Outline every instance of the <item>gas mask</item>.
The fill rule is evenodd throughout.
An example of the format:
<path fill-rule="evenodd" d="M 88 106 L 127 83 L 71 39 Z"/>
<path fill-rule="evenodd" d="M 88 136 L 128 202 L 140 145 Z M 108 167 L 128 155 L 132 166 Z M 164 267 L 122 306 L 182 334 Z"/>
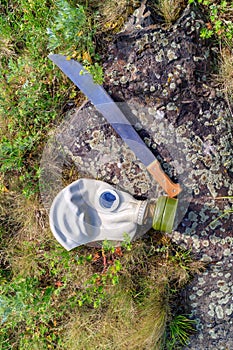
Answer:
<path fill-rule="evenodd" d="M 171 232 L 175 216 L 177 204 L 177 200 L 165 196 L 159 197 L 156 203 L 152 203 L 147 200 L 142 201 L 136 199 L 131 195 L 127 193 L 116 189 L 112 186 L 104 182 L 91 179 L 80 179 L 65 187 L 55 198 L 51 207 L 49 216 L 51 229 L 55 237 L 58 241 L 66 250 L 70 250 L 80 245 L 107 240 L 115 242 L 115 245 L 120 245 L 120 242 L 124 241 L 126 236 L 132 240 L 136 235 L 138 226 L 142 225 L 151 220 L 152 226 L 155 230 L 167 232 Z"/>

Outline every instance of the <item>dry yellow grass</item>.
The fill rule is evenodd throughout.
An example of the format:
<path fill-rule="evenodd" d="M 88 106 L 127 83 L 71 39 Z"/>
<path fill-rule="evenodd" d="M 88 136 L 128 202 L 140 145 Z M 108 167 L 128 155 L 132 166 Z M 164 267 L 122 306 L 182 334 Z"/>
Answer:
<path fill-rule="evenodd" d="M 8 38 L 1 37 L 0 40 L 0 59 L 4 57 L 8 58 L 12 57 L 16 57 L 15 50 L 14 52 L 14 47 L 10 39 Z"/>
<path fill-rule="evenodd" d="M 45 211 L 35 198 L 27 199 L 23 195 L 13 192 L 9 192 L 1 193 L 0 204 L 0 215 L 6 231 L 9 242 L 7 252 L 8 259 L 11 264 L 12 272 L 16 275 L 22 273 L 26 276 L 30 275 L 35 276 L 39 274 L 40 270 L 38 267 L 38 261 L 35 254 L 35 248 L 46 242 L 46 240 L 50 240 L 51 235 L 49 230 Z"/>
<path fill-rule="evenodd" d="M 221 50 L 220 62 L 219 71 L 216 77 L 217 82 L 218 82 L 228 98 L 232 101 L 233 99 L 233 50 L 229 48 L 231 47 L 226 47 Z"/>
<path fill-rule="evenodd" d="M 137 0 L 129 1 L 131 0 L 107 0 L 103 2 L 100 2 L 98 8 L 99 12 L 99 16 L 100 32 L 115 31 L 119 30 L 125 22 L 130 14 L 132 14 L 135 8 L 140 6 L 140 2 Z"/>
<path fill-rule="evenodd" d="M 106 307 L 95 310 L 79 310 L 74 314 L 72 316 L 69 322 L 65 328 L 64 338 L 64 343 L 61 348 L 61 350 L 65 348 L 71 350 L 81 349 L 83 350 L 96 349 L 107 350 L 126 349 L 122 344 L 132 330 L 136 317 L 132 299 L 126 291 L 119 287 L 112 295 L 108 300 L 108 304 Z"/>
<path fill-rule="evenodd" d="M 170 24 L 176 21 L 179 17 L 180 13 L 184 7 L 185 5 L 185 0 L 158 0 L 157 4 L 155 6 L 156 11 L 162 16 L 167 24 Z"/>
<path fill-rule="evenodd" d="M 137 304 L 125 286 L 119 285 L 114 291 L 108 301 L 107 305 L 102 309 L 86 313 L 81 310 L 72 317 L 65 328 L 64 343 L 62 347 L 71 350 L 81 349 L 86 350 L 92 349 L 111 350 L 157 350 L 161 349 L 163 339 L 167 321 L 168 311 L 168 306 L 167 301 L 162 302 L 157 299 L 156 293 L 151 293 L 151 295 L 144 304 L 140 305 Z"/>

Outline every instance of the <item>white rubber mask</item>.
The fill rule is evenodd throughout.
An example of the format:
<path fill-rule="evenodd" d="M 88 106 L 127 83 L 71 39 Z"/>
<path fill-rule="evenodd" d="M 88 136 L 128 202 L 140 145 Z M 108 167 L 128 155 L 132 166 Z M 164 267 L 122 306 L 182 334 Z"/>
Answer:
<path fill-rule="evenodd" d="M 50 226 L 54 235 L 59 242 L 65 249 L 70 250 L 80 245 L 92 242 L 108 240 L 119 242 L 125 240 L 125 233 L 132 239 L 137 231 L 137 224 L 142 225 L 145 212 L 148 201 L 140 201 L 135 199 L 129 194 L 125 192 L 116 190 L 110 185 L 104 182 L 90 179 L 80 179 L 70 184 L 59 193 L 54 200 L 50 210 Z"/>

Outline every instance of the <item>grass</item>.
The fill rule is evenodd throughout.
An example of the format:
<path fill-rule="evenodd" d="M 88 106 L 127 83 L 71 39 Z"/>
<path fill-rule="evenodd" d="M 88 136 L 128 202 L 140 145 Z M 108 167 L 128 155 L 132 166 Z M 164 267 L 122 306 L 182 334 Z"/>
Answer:
<path fill-rule="evenodd" d="M 46 29 L 50 22 L 54 5 L 43 0 L 29 2 L 23 0 L 16 2 L 7 2 L 1 13 L 0 24 L 2 38 L 0 43 L 1 47 L 1 65 L 0 90 L 1 102 L 0 100 L 1 140 L 0 152 L 1 156 L 1 166 L 0 171 L 5 175 L 1 178 L 5 186 L 13 189 L 21 187 L 26 195 L 31 195 L 39 177 L 38 160 L 38 154 L 45 138 L 46 134 L 61 110 L 65 99 L 69 97 L 70 89 L 66 81 L 59 72 L 54 76 L 52 64 L 46 58 L 48 53 Z M 59 84 L 59 90 L 55 87 Z"/>
<path fill-rule="evenodd" d="M 176 247 L 164 236 L 158 237 L 152 233 L 150 239 L 126 244 L 122 250 L 114 248 L 106 244 L 104 249 L 80 247 L 70 252 L 65 251 L 50 235 L 47 219 L 43 209 L 35 199 L 28 199 L 23 196 L 5 192 L 1 197 L 1 239 L 4 250 L 1 260 L 0 314 L 2 320 L 0 339 L 3 349 L 75 349 L 162 349 L 171 337 L 175 345 L 180 344 L 179 331 L 188 338 L 190 330 L 187 326 L 188 333 L 177 324 L 179 332 L 169 332 L 169 325 L 173 319 L 172 304 L 177 291 L 197 272 L 204 268 L 201 263 L 193 261 L 190 253 Z"/>
<path fill-rule="evenodd" d="M 53 349 L 96 349 L 135 349 L 177 349 L 187 343 L 194 326 L 187 316 L 174 312 L 175 295 L 196 274 L 205 267 L 192 259 L 191 253 L 173 245 L 165 236 L 158 236 L 152 231 L 149 238 L 132 243 L 126 242 L 122 250 L 114 249 L 106 244 L 103 249 L 80 247 L 68 253 L 53 239 L 49 228 L 47 214 L 39 198 L 40 157 L 50 131 L 58 125 L 67 109 L 68 103 L 72 106 L 79 105 L 83 98 L 73 85 L 53 65 L 46 57 L 51 50 L 80 59 L 97 79 L 102 79 L 101 63 L 96 45 L 100 38 L 109 39 L 112 32 L 119 30 L 128 15 L 138 3 L 124 0 L 103 2 L 99 1 L 3 0 L 0 6 L 0 127 L 0 173 L 0 237 L 1 241 L 0 270 L 0 313 L 1 319 L 0 350 Z M 74 169 L 64 169 L 63 180 L 66 185 L 78 176 Z M 222 83 L 229 93 L 230 80 L 228 71 L 222 70 Z M 175 16 L 163 15 L 167 22 L 173 22 L 178 14 L 174 11 Z M 229 13 L 225 9 L 222 19 L 226 19 Z M 227 56 L 223 49 L 223 63 Z"/>
<path fill-rule="evenodd" d="M 230 103 L 232 103 L 233 99 L 233 47 L 230 48 L 229 45 L 225 45 L 221 50 L 220 63 L 219 67 L 219 71 L 215 78 L 216 82 L 220 85 L 220 87 L 224 92 L 227 98 L 229 99 Z"/>
<path fill-rule="evenodd" d="M 170 25 L 178 19 L 181 12 L 185 7 L 186 5 L 186 1 L 184 0 L 157 0 L 154 6 L 156 10 L 157 13 L 163 17 L 166 24 Z"/>
<path fill-rule="evenodd" d="M 101 32 L 106 32 L 104 33 L 111 31 L 117 32 L 122 26 L 125 22 L 128 17 L 133 11 L 133 10 L 141 4 L 138 0 L 107 0 L 104 2 L 100 2 L 98 7 L 99 17 L 99 21 L 101 29 Z"/>
<path fill-rule="evenodd" d="M 206 15 L 206 21 L 205 26 L 201 27 L 200 36 L 204 40 L 212 38 L 220 47 L 219 66 L 218 70 L 218 74 L 214 76 L 215 82 L 219 84 L 220 87 L 225 94 L 230 110 L 232 105 L 233 95 L 232 75 L 233 61 L 233 27 L 232 14 L 233 10 L 232 5 L 232 1 L 218 0 L 219 1 L 207 0 L 189 0 L 189 4 L 195 4 L 202 8 Z"/>
<path fill-rule="evenodd" d="M 230 209 L 225 209 L 217 218 L 212 221 L 209 225 L 213 225 L 215 223 L 220 220 L 228 217 L 228 216 L 233 214 L 233 208 L 232 204 L 233 196 L 225 196 L 221 197 L 216 197 L 215 200 L 221 200 L 219 201 L 226 200 L 227 200 L 231 202 L 231 207 L 228 208 Z"/>

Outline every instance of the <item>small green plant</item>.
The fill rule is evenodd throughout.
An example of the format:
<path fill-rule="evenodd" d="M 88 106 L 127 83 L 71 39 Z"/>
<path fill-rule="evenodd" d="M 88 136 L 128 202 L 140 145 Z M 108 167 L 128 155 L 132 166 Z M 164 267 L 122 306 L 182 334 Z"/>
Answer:
<path fill-rule="evenodd" d="M 172 350 L 176 349 L 179 345 L 183 347 L 183 346 L 188 345 L 189 339 L 190 339 L 190 335 L 194 333 L 195 332 L 195 328 L 196 322 L 193 320 L 187 318 L 186 316 L 182 315 L 176 315 L 170 322 L 168 326 L 168 339 L 166 342 L 166 350 Z"/>
<path fill-rule="evenodd" d="M 122 266 L 119 260 L 115 260 L 104 272 L 100 273 L 95 273 L 84 283 L 84 287 L 82 291 L 77 294 L 78 300 L 78 306 L 82 306 L 86 304 L 89 304 L 96 308 L 100 307 L 103 301 L 106 297 L 109 287 L 114 286 L 119 283 L 119 278 L 118 274 L 121 270 Z"/>
<path fill-rule="evenodd" d="M 132 247 L 132 244 L 131 239 L 129 235 L 130 234 L 124 233 L 123 236 L 124 240 L 121 245 L 125 250 L 126 248 L 126 251 L 131 251 Z"/>
<path fill-rule="evenodd" d="M 231 41 L 233 37 L 233 24 L 231 16 L 232 6 L 231 2 L 223 0 L 219 1 L 205 0 L 189 0 L 189 4 L 196 3 L 202 6 L 208 14 L 209 22 L 206 23 L 206 27 L 202 28 L 200 34 L 201 38 L 206 39 L 213 37 L 215 34 L 219 38 L 227 41 Z"/>
<path fill-rule="evenodd" d="M 224 93 L 230 110 L 231 110 L 231 104 L 233 97 L 233 74 L 232 76 L 233 68 L 233 48 L 232 44 L 233 34 L 232 7 L 232 1 L 218 0 L 219 1 L 209 0 L 189 0 L 190 4 L 194 3 L 201 7 L 204 11 L 206 16 L 206 21 L 205 26 L 202 27 L 200 31 L 200 37 L 203 39 L 210 39 L 217 41 L 219 44 L 220 49 L 219 52 L 219 62 L 218 73 L 213 76 L 215 81 L 219 86 Z"/>
<path fill-rule="evenodd" d="M 221 214 L 208 225 L 212 226 L 213 225 L 218 221 L 222 219 L 231 214 L 233 214 L 233 207 L 231 204 L 231 208 L 227 209 L 224 210 L 222 214 Z M 231 199 L 232 201 L 233 197 L 233 196 L 224 196 L 220 197 L 216 197 L 215 200 L 222 200 L 226 199 L 230 200 Z"/>
<path fill-rule="evenodd" d="M 79 306 L 84 306 L 82 305 L 88 304 L 92 305 L 94 308 L 98 308 L 106 297 L 107 291 L 111 286 L 116 286 L 119 282 L 119 274 L 122 269 L 122 265 L 120 261 L 117 257 L 122 255 L 121 249 L 113 246 L 110 241 L 106 240 L 102 242 L 102 249 L 93 256 L 91 254 L 87 256 L 79 256 L 77 260 L 79 264 L 90 263 L 95 264 L 98 262 L 102 261 L 101 265 L 102 269 L 100 272 L 92 274 L 84 283 L 83 287 L 77 294 L 78 302 Z"/>
<path fill-rule="evenodd" d="M 56 4 L 58 11 L 57 15 L 56 15 L 52 26 L 47 30 L 49 38 L 49 43 L 48 48 L 53 51 L 58 49 L 60 53 L 67 55 L 67 59 L 73 58 L 77 58 L 83 63 L 85 68 L 92 74 L 95 82 L 102 84 L 103 80 L 103 72 L 101 67 L 98 62 L 99 60 L 94 41 L 94 37 L 96 29 L 93 18 L 87 14 L 85 7 L 81 5 L 74 7 L 64 0 L 60 0 L 56 2 Z"/>
<path fill-rule="evenodd" d="M 29 277 L 25 278 L 21 276 L 13 279 L 9 282 L 0 286 L 0 311 L 1 325 L 0 340 L 4 349 L 12 349 L 10 344 L 14 343 L 20 345 L 21 344 L 26 349 L 30 349 L 30 343 L 29 339 L 33 339 L 34 343 L 38 342 L 43 350 L 45 347 L 49 348 L 52 343 L 52 339 L 58 342 L 59 340 L 55 332 L 51 331 L 50 322 L 53 322 L 56 316 L 52 311 L 52 305 L 54 296 L 55 288 L 51 286 L 41 287 L 38 279 Z"/>

